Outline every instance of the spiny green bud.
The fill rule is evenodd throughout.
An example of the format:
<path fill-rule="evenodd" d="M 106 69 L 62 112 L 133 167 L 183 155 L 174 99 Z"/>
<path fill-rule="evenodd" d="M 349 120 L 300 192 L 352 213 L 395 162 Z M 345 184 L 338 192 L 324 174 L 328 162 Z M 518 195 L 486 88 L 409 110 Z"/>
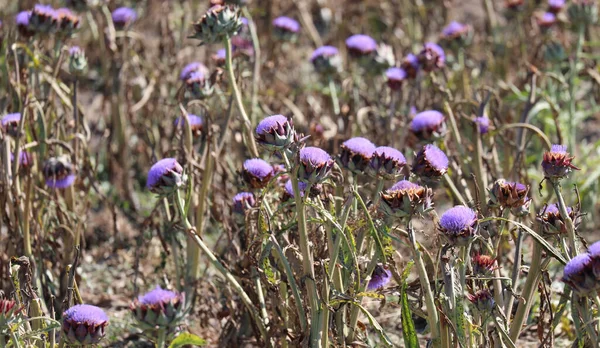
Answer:
<path fill-rule="evenodd" d="M 230 37 L 236 34 L 241 28 L 243 23 L 240 16 L 240 12 L 238 7 L 231 5 L 215 5 L 208 10 L 199 21 L 194 24 L 195 35 L 191 37 L 201 40 L 202 44 L 207 43 L 214 43 L 222 41 L 227 37 Z"/>

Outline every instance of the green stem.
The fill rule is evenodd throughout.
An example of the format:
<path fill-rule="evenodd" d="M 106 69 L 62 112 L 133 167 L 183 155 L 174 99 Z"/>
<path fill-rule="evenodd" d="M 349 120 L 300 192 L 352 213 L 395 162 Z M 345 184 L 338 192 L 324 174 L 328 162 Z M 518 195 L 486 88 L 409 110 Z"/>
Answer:
<path fill-rule="evenodd" d="M 158 328 L 157 344 L 157 348 L 164 348 L 166 345 L 166 329 L 164 328 L 160 328 L 159 330 Z"/>
<path fill-rule="evenodd" d="M 575 227 L 573 221 L 568 213 L 567 207 L 561 192 L 559 183 L 551 181 L 557 198 L 560 215 L 565 223 L 565 227 L 566 227 L 569 246 L 568 257 L 571 258 L 578 254 L 579 246 L 577 242 L 575 231 Z"/>
<path fill-rule="evenodd" d="M 263 291 L 259 276 L 256 268 L 252 268 L 252 277 L 254 281 L 254 285 L 256 289 L 258 300 L 263 321 L 267 326 L 269 323 L 269 318 L 267 310 Z"/>
<path fill-rule="evenodd" d="M 270 341 L 268 338 L 265 324 L 260 317 L 250 298 L 235 278 L 221 263 L 212 252 L 208 246 L 202 241 L 196 233 L 194 228 L 189 221 L 187 217 L 187 212 L 184 207 L 184 202 L 181 196 L 180 190 L 178 189 L 175 194 L 174 201 L 180 213 L 181 218 L 187 233 L 191 236 L 194 242 L 209 259 L 211 263 L 221 274 L 238 295 L 252 316 L 258 329 L 266 344 L 270 347 L 271 345 Z"/>
<path fill-rule="evenodd" d="M 444 181 L 453 195 L 462 205 L 467 206 L 467 202 L 463 197 L 461 193 L 460 193 L 450 177 L 449 177 L 448 173 L 446 173 L 442 176 L 444 180 Z"/>
<path fill-rule="evenodd" d="M 281 317 L 283 324 L 283 328 L 284 336 L 281 341 L 281 348 L 288 348 L 288 341 L 287 334 L 289 330 L 289 322 L 288 303 L 288 299 L 287 284 L 284 280 L 279 283 L 279 294 L 281 298 L 281 308 L 280 306 Z"/>
<path fill-rule="evenodd" d="M 381 195 L 380 197 L 380 193 L 383 189 L 385 183 L 383 179 L 379 178 L 381 179 L 378 179 L 376 189 L 373 196 L 373 206 L 376 207 L 379 202 Z"/>
<path fill-rule="evenodd" d="M 248 20 L 248 27 L 252 40 L 254 60 L 252 79 L 251 102 L 250 118 L 251 124 L 256 124 L 256 110 L 258 106 L 258 92 L 260 80 L 261 56 L 261 51 L 260 44 L 257 32 L 255 23 L 247 6 L 243 6 L 242 9 L 243 14 Z"/>
<path fill-rule="evenodd" d="M 329 80 L 329 90 L 334 110 L 334 114 L 339 117 L 340 111 L 340 105 L 337 93 L 337 89 L 334 81 L 332 77 L 330 75 Z"/>
<path fill-rule="evenodd" d="M 236 103 L 241 115 L 244 129 L 246 133 L 246 142 L 253 157 L 259 157 L 259 156 L 250 120 L 245 110 L 240 90 L 237 85 L 232 62 L 232 46 L 230 37 L 227 34 L 224 41 L 226 52 L 226 68 L 230 84 L 230 87 L 235 98 Z"/>
<path fill-rule="evenodd" d="M 516 293 L 517 285 L 519 278 L 521 263 L 522 248 L 523 238 L 523 231 L 520 227 L 518 233 L 515 243 L 515 254 L 513 263 L 513 267 L 511 279 L 512 285 L 511 285 L 513 293 Z M 507 325 L 511 320 L 511 314 L 515 296 L 512 294 L 507 293 L 505 300 L 505 313 Z"/>
<path fill-rule="evenodd" d="M 575 55 L 571 62 L 570 66 L 569 83 L 568 85 L 569 89 L 569 124 L 569 147 L 573 153 L 575 152 L 576 134 L 576 126 L 575 117 L 576 109 L 575 86 L 575 79 L 578 74 L 577 70 L 577 66 L 581 53 L 584 39 L 585 31 L 585 26 L 580 24 L 578 26 L 578 33 L 576 45 Z"/>
<path fill-rule="evenodd" d="M 357 277 L 359 282 L 357 287 L 356 294 L 365 292 L 372 274 L 376 267 L 379 259 L 376 252 L 373 256 L 370 262 L 367 267 L 365 274 L 365 279 L 360 279 L 360 277 Z M 350 315 L 350 319 L 349 326 L 350 330 L 347 342 L 353 342 L 355 338 L 356 331 L 356 327 L 358 322 L 358 317 L 360 310 L 359 306 L 353 306 Z M 356 302 L 360 305 L 363 297 L 361 296 L 356 299 Z"/>

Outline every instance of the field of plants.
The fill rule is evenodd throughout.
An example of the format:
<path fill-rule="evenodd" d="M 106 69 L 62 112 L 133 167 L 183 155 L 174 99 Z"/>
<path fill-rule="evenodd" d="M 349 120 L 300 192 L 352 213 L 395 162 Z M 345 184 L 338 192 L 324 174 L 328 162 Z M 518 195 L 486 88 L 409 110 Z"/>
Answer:
<path fill-rule="evenodd" d="M 599 6 L 596 0 L 203 0 L 44 0 L 0 0 L 0 347 L 325 347 L 600 347 L 600 53 Z"/>

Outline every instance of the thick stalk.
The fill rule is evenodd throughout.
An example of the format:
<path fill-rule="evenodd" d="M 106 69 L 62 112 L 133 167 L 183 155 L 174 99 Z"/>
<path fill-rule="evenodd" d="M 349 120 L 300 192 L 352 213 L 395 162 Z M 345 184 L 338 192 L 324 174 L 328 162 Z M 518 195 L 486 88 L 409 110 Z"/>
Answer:
<path fill-rule="evenodd" d="M 513 264 L 513 268 L 511 277 L 512 285 L 512 292 L 516 293 L 517 288 L 517 284 L 519 279 L 521 264 L 522 247 L 523 237 L 523 231 L 520 227 L 518 233 L 515 243 L 515 254 Z M 511 314 L 515 296 L 507 292 L 505 299 L 505 313 L 507 325 L 511 320 Z"/>
<path fill-rule="evenodd" d="M 475 127 L 476 147 L 475 162 L 476 178 L 478 186 L 480 203 L 479 205 L 482 213 L 486 216 L 488 210 L 486 197 L 487 187 L 487 177 L 486 173 L 484 169 L 483 158 L 483 147 L 482 138 L 481 134 L 479 130 L 479 125 L 476 124 Z"/>
<path fill-rule="evenodd" d="M 159 328 L 157 334 L 157 345 L 156 343 L 157 348 L 164 348 L 166 345 L 166 329 L 164 328 Z"/>
<path fill-rule="evenodd" d="M 377 256 L 377 253 L 375 253 L 367 267 L 366 272 L 365 271 L 366 276 L 364 280 L 359 278 L 358 280 L 359 282 L 356 294 L 365 292 L 372 274 L 376 267 L 379 259 Z M 349 342 L 353 342 L 355 338 L 356 331 L 356 327 L 358 322 L 358 316 L 361 309 L 357 306 L 353 306 L 350 313 L 350 317 L 349 328 L 350 330 L 347 341 Z M 362 296 L 356 298 L 357 304 L 361 304 Z"/>
<path fill-rule="evenodd" d="M 196 233 L 194 228 L 189 221 L 187 217 L 187 212 L 184 207 L 184 202 L 181 196 L 180 190 L 176 190 L 176 193 L 174 199 L 181 216 L 186 231 L 201 250 L 209 259 L 211 263 L 221 274 L 238 295 L 250 313 L 257 327 L 267 346 L 271 346 L 270 340 L 268 338 L 265 325 L 259 315 L 250 298 L 235 278 L 221 263 L 212 252 L 208 246 L 200 239 Z"/>
<path fill-rule="evenodd" d="M 246 134 L 246 142 L 253 157 L 259 157 L 259 156 L 250 120 L 245 110 L 240 90 L 238 89 L 232 62 L 232 46 L 230 37 L 227 35 L 224 41 L 226 52 L 226 69 L 227 71 L 231 89 L 233 94 L 238 108 L 242 118 L 243 127 Z"/>
<path fill-rule="evenodd" d="M 263 322 L 267 325 L 269 324 L 269 318 L 266 306 L 265 298 L 264 295 L 261 282 L 256 268 L 252 268 L 252 276 L 256 290 Z"/>
<path fill-rule="evenodd" d="M 281 304 L 280 310 L 281 314 L 281 318 L 283 322 L 283 330 L 284 336 L 281 341 L 281 348 L 288 348 L 288 342 L 287 335 L 289 331 L 289 324 L 288 303 L 288 299 L 287 284 L 284 280 L 279 283 L 279 292 Z"/>
<path fill-rule="evenodd" d="M 569 147 L 573 153 L 575 152 L 576 134 L 576 126 L 575 117 L 576 109 L 575 86 L 575 79 L 578 74 L 577 70 L 577 66 L 581 53 L 584 39 L 585 31 L 585 26 L 580 24 L 578 26 L 578 34 L 576 46 L 575 55 L 571 62 L 570 67 L 569 82 L 568 87 L 569 85 L 569 120 L 568 124 L 569 128 Z"/>
<path fill-rule="evenodd" d="M 578 254 L 579 246 L 577 242 L 575 231 L 575 227 L 573 221 L 569 215 L 563 196 L 562 196 L 559 183 L 551 181 L 557 198 L 560 215 L 565 223 L 565 225 L 567 232 L 568 244 L 569 246 L 568 257 L 571 258 Z"/>
<path fill-rule="evenodd" d="M 463 197 L 461 193 L 460 193 L 450 177 L 449 177 L 448 173 L 446 173 L 442 176 L 444 180 L 444 181 L 453 195 L 462 205 L 467 206 L 467 202 Z"/>
<path fill-rule="evenodd" d="M 329 90 L 334 110 L 334 113 L 338 118 L 340 114 L 340 105 L 339 100 L 337 94 L 337 89 L 334 81 L 332 77 L 329 77 Z"/>

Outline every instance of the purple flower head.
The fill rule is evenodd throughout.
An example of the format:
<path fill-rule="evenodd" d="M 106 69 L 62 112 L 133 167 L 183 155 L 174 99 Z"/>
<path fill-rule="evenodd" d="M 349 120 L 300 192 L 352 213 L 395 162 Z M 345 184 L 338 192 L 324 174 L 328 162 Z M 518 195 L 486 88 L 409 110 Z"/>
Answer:
<path fill-rule="evenodd" d="M 214 60 L 217 65 L 218 66 L 224 66 L 226 63 L 226 49 L 223 48 L 223 49 L 216 50 L 218 51 L 212 56 L 213 62 Z"/>
<path fill-rule="evenodd" d="M 377 42 L 371 37 L 367 35 L 361 34 L 357 34 L 351 36 L 346 39 L 346 46 L 348 49 L 350 54 L 355 57 L 360 57 L 371 54 L 377 50 Z"/>
<path fill-rule="evenodd" d="M 488 133 L 490 125 L 490 119 L 485 116 L 480 116 L 482 117 L 477 117 L 475 118 L 475 122 L 478 126 L 478 127 L 480 134 L 484 134 Z"/>
<path fill-rule="evenodd" d="M 374 291 L 384 287 L 392 280 L 392 275 L 391 271 L 384 266 L 378 264 L 373 271 L 371 278 L 368 283 L 367 288 L 368 291 Z"/>
<path fill-rule="evenodd" d="M 156 288 L 134 300 L 130 305 L 130 309 L 136 320 L 138 325 L 144 330 L 153 329 L 157 327 L 168 328 L 173 328 L 177 326 L 186 313 L 185 302 L 185 294 L 163 289 L 158 285 Z"/>
<path fill-rule="evenodd" d="M 56 29 L 56 24 L 58 23 L 59 19 L 58 15 L 56 11 L 52 6 L 40 4 L 36 4 L 31 12 L 29 22 L 30 26 L 35 32 L 44 33 L 48 33 Z"/>
<path fill-rule="evenodd" d="M 380 208 L 386 215 L 400 219 L 412 216 L 416 213 L 422 213 L 431 210 L 433 206 L 432 198 L 433 194 L 431 189 L 419 185 L 406 180 L 401 180 L 388 189 L 380 193 L 381 201 Z"/>
<path fill-rule="evenodd" d="M 567 0 L 548 0 L 548 4 L 549 8 L 548 11 L 553 13 L 556 14 L 560 12 L 565 7 L 566 1 Z"/>
<path fill-rule="evenodd" d="M 137 18 L 137 14 L 135 10 L 131 8 L 127 7 L 119 7 L 112 12 L 112 19 L 114 24 L 117 29 L 123 29 L 127 28 L 133 24 Z"/>
<path fill-rule="evenodd" d="M 441 112 L 433 110 L 429 110 L 417 113 L 411 122 L 410 127 L 411 132 L 419 139 L 424 140 L 428 140 L 433 137 L 437 138 L 443 136 L 446 130 L 445 121 L 444 123 L 445 117 Z"/>
<path fill-rule="evenodd" d="M 22 150 L 19 155 L 19 166 L 23 168 L 24 166 L 25 168 L 30 167 L 33 163 L 33 157 L 31 154 L 27 152 Z M 11 162 L 14 161 L 14 155 L 15 154 L 11 153 Z"/>
<path fill-rule="evenodd" d="M 311 184 L 316 184 L 322 181 L 328 177 L 334 164 L 334 161 L 326 151 L 316 147 L 305 147 L 300 150 L 300 164 L 298 174 L 299 180 Z"/>
<path fill-rule="evenodd" d="M 80 24 L 80 20 L 70 9 L 66 8 L 60 8 L 56 10 L 56 14 L 58 18 L 58 24 L 60 29 L 63 33 L 68 34 L 74 30 L 79 28 Z"/>
<path fill-rule="evenodd" d="M 372 142 L 365 138 L 361 137 L 355 137 L 344 142 L 341 146 L 340 162 L 342 166 L 357 174 L 361 174 L 368 165 L 372 155 L 376 147 Z"/>
<path fill-rule="evenodd" d="M 76 179 L 75 173 L 71 163 L 67 156 L 62 156 L 60 157 L 53 157 L 47 160 L 44 165 L 43 170 L 46 185 L 50 188 L 63 189 L 72 185 Z"/>
<path fill-rule="evenodd" d="M 492 206 L 497 206 L 510 209 L 518 209 L 523 208 L 528 209 L 531 202 L 531 199 L 527 196 L 529 191 L 529 186 L 516 182 L 511 182 L 500 179 L 494 183 L 492 188 L 490 191 L 490 201 L 488 204 Z"/>
<path fill-rule="evenodd" d="M 423 50 L 419 53 L 418 58 L 419 63 L 423 70 L 427 72 L 435 71 L 444 67 L 445 63 L 445 54 L 443 49 L 438 45 L 431 42 L 427 42 L 424 46 Z"/>
<path fill-rule="evenodd" d="M 105 335 L 109 321 L 108 317 L 103 310 L 95 306 L 83 304 L 79 304 L 67 309 L 63 314 L 62 332 L 68 343 L 75 345 L 93 345 L 98 344 Z"/>
<path fill-rule="evenodd" d="M 544 233 L 549 235 L 558 234 L 567 235 L 567 230 L 565 221 L 561 215 L 559 209 L 558 204 L 554 203 L 547 206 L 541 209 L 537 217 L 537 221 L 541 223 L 543 228 Z M 581 221 L 580 215 L 570 207 L 566 207 L 567 213 L 575 225 L 577 227 Z"/>
<path fill-rule="evenodd" d="M 572 164 L 573 157 L 567 151 L 567 145 L 552 145 L 551 150 L 544 153 L 543 156 L 542 167 L 545 177 L 554 182 L 566 177 L 573 169 L 578 170 L 580 169 Z"/>
<path fill-rule="evenodd" d="M 264 160 L 257 158 L 246 160 L 243 165 L 242 177 L 246 183 L 250 188 L 259 189 L 263 188 L 267 186 L 270 180 L 274 175 L 273 166 Z"/>
<path fill-rule="evenodd" d="M 585 253 L 576 256 L 567 263 L 564 268 L 563 281 L 570 286 L 573 290 L 581 295 L 586 295 L 598 289 L 599 285 L 598 281 L 593 271 L 592 266 L 593 261 L 589 253 Z"/>
<path fill-rule="evenodd" d="M 190 75 L 194 72 L 198 72 L 202 74 L 203 76 L 207 76 L 209 75 L 209 71 L 207 67 L 203 64 L 200 62 L 192 62 L 188 64 L 181 70 L 180 75 L 180 80 L 185 81 L 190 78 Z"/>
<path fill-rule="evenodd" d="M 288 40 L 292 39 L 296 36 L 300 29 L 300 24 L 295 20 L 289 17 L 281 16 L 274 19 L 272 23 L 275 30 L 276 36 L 282 38 L 280 39 Z"/>
<path fill-rule="evenodd" d="M 467 34 L 470 29 L 468 25 L 455 21 L 453 21 L 443 28 L 441 36 L 444 39 L 448 40 L 452 40 L 460 38 Z"/>
<path fill-rule="evenodd" d="M 397 91 L 395 90 L 400 90 L 404 81 L 407 77 L 407 74 L 405 70 L 401 68 L 393 67 L 388 69 L 387 69 L 386 73 L 387 83 L 390 88 L 391 89 Z"/>
<path fill-rule="evenodd" d="M 317 72 L 321 74 L 333 74 L 341 71 L 342 65 L 342 60 L 339 54 L 339 50 L 335 47 L 331 46 L 321 46 L 313 51 L 311 55 L 310 60 L 314 67 Z"/>
<path fill-rule="evenodd" d="M 383 146 L 382 147 L 378 147 L 374 150 L 367 168 L 366 169 L 368 173 L 372 176 L 390 180 L 395 178 L 399 175 L 406 164 L 406 160 L 402 153 L 396 149 L 391 147 Z"/>
<path fill-rule="evenodd" d="M 19 113 L 13 113 L 5 115 L 0 121 L 2 128 L 2 129 L 5 133 L 10 135 L 14 137 L 18 137 L 19 135 L 19 125 L 21 118 L 21 114 Z"/>
<path fill-rule="evenodd" d="M 294 142 L 296 135 L 292 122 L 286 117 L 282 115 L 273 115 L 265 118 L 258 124 L 255 130 L 255 137 L 258 143 L 271 150 L 280 150 L 285 148 Z"/>
<path fill-rule="evenodd" d="M 196 115 L 190 114 L 188 114 L 188 118 L 190 126 L 191 126 L 192 134 L 197 137 L 199 137 L 203 128 L 203 121 L 202 117 Z M 185 118 L 182 116 L 176 119 L 174 123 L 175 127 L 179 128 L 179 127 L 183 128 L 186 124 Z"/>
<path fill-rule="evenodd" d="M 465 245 L 474 237 L 477 232 L 477 215 L 473 210 L 465 206 L 459 205 L 461 206 L 456 206 L 446 211 L 442 216 L 439 223 L 439 230 L 447 237 L 451 244 L 456 245 Z"/>
<path fill-rule="evenodd" d="M 491 292 L 487 289 L 482 289 L 484 290 L 479 290 L 473 294 L 469 293 L 467 295 L 468 300 L 482 313 L 491 313 L 491 312 L 495 306 L 495 301 Z"/>
<path fill-rule="evenodd" d="M 160 160 L 153 165 L 148 172 L 146 187 L 152 192 L 159 194 L 166 194 L 170 193 L 184 185 L 186 177 L 183 174 L 183 167 L 179 164 L 175 158 L 166 158 Z"/>
<path fill-rule="evenodd" d="M 538 16 L 536 20 L 538 25 L 542 30 L 546 30 L 552 27 L 557 22 L 557 18 L 555 14 L 551 12 L 546 12 L 540 16 Z"/>
<path fill-rule="evenodd" d="M 588 247 L 588 253 L 592 259 L 599 259 L 600 257 L 600 241 L 597 241 Z"/>
<path fill-rule="evenodd" d="M 448 169 L 449 161 L 445 153 L 433 144 L 427 144 L 419 151 L 415 157 L 413 165 L 413 173 L 423 178 L 435 178 L 444 175 Z"/>
<path fill-rule="evenodd" d="M 212 95 L 213 91 L 214 91 L 213 87 L 205 74 L 199 71 L 192 71 L 189 75 L 185 82 L 187 90 L 193 98 L 198 99 L 204 99 Z"/>
<path fill-rule="evenodd" d="M 288 195 L 292 198 L 296 198 L 295 197 L 292 181 L 291 179 L 286 182 L 285 186 L 285 190 Z M 301 198 L 302 197 L 304 197 L 305 191 L 307 184 L 308 183 L 303 182 L 299 182 L 298 184 Z"/>
<path fill-rule="evenodd" d="M 402 62 L 401 67 L 406 72 L 409 79 L 415 79 L 420 68 L 419 58 L 415 55 L 411 53 L 404 58 Z"/>
<path fill-rule="evenodd" d="M 256 200 L 252 192 L 240 192 L 234 196 L 233 201 L 233 212 L 237 214 L 244 215 L 246 211 L 250 208 L 254 207 L 256 203 Z"/>
<path fill-rule="evenodd" d="M 20 27 L 28 27 L 31 15 L 31 11 L 21 11 L 15 16 L 15 20 L 16 24 Z"/>

